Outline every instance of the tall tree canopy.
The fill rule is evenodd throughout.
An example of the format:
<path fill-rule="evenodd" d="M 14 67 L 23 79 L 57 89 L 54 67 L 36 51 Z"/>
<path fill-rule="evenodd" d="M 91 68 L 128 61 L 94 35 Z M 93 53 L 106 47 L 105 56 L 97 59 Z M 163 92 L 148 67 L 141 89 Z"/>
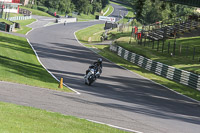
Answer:
<path fill-rule="evenodd" d="M 176 4 L 168 2 L 164 2 L 159 0 L 132 0 L 131 2 L 135 11 L 136 11 L 136 15 L 137 19 L 141 21 L 141 22 L 145 24 L 154 23 L 157 21 L 159 21 L 169 19 L 174 17 L 177 16 L 185 15 L 190 14 L 194 12 L 195 8 L 189 7 L 184 5 Z"/>
<path fill-rule="evenodd" d="M 50 9 L 54 9 L 62 12 L 66 12 L 68 13 L 73 11 L 77 11 L 79 14 L 82 13 L 87 14 L 91 13 L 100 12 L 108 3 L 109 5 L 109 0 L 35 0 L 35 3 L 39 6 L 44 6 Z"/>

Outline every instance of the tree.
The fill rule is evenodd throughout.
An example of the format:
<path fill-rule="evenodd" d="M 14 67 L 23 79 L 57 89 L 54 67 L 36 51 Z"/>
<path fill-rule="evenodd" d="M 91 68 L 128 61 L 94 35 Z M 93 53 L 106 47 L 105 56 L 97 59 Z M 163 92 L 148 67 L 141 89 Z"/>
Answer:
<path fill-rule="evenodd" d="M 133 4 L 133 8 L 136 12 L 136 16 L 137 20 L 138 20 L 144 24 L 148 24 L 157 22 L 158 21 L 166 20 L 170 18 L 175 18 L 173 17 L 189 14 L 193 12 L 194 12 L 194 8 L 189 8 L 189 7 L 184 5 L 176 4 L 169 2 L 165 2 L 158 0 L 132 0 Z"/>

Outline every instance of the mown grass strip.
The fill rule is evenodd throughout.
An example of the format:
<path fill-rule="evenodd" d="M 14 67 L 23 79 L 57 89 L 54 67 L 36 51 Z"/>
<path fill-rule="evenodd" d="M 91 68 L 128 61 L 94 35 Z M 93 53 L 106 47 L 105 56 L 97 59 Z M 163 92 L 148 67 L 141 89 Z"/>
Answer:
<path fill-rule="evenodd" d="M 86 120 L 77 118 L 72 116 L 66 116 L 58 113 L 48 112 L 43 110 L 37 109 L 31 107 L 27 107 L 21 106 L 5 103 L 0 102 L 0 132 L 7 132 L 22 133 L 20 132 L 39 133 L 43 132 L 46 133 L 125 133 L 125 131 L 122 131 L 105 125 L 93 123 Z"/>
<path fill-rule="evenodd" d="M 110 5 L 109 4 L 109 8 L 108 12 L 103 16 L 109 16 L 114 10 L 114 8 Z"/>
<path fill-rule="evenodd" d="M 200 92 L 196 90 L 186 86 L 180 84 L 167 79 L 154 74 L 142 68 L 141 68 L 134 64 L 129 62 L 118 56 L 115 53 L 111 52 L 110 53 L 109 46 L 107 45 L 85 45 L 88 47 L 94 47 L 98 48 L 101 52 L 99 52 L 99 54 L 113 62 L 134 72 L 155 82 L 165 86 L 175 91 L 192 98 L 196 100 L 200 101 Z"/>
<path fill-rule="evenodd" d="M 45 12 L 42 12 L 42 11 L 29 8 L 21 6 L 20 7 L 20 8 L 25 9 L 26 9 L 32 12 L 32 15 L 44 16 L 49 17 L 54 17 Z"/>
<path fill-rule="evenodd" d="M 3 22 L 7 24 L 12 25 L 14 23 L 5 19 L 0 18 L 0 22 Z"/>
<path fill-rule="evenodd" d="M 25 38 L 15 36 L 3 33 L 0 33 L 0 50 L 1 48 L 0 57 L 0 80 L 5 81 L 13 82 L 23 84 L 40 87 L 47 88 L 64 91 L 71 92 L 68 88 L 64 87 L 64 89 L 59 89 L 58 87 L 58 83 L 41 65 L 38 61 L 33 51 Z"/>
<path fill-rule="evenodd" d="M 17 29 L 16 27 L 16 33 L 25 34 L 31 30 L 32 30 L 32 28 L 25 26 L 28 25 L 34 22 L 35 21 L 37 20 L 35 19 L 30 19 L 26 20 L 20 20 L 14 21 L 20 24 L 20 29 Z"/>
<path fill-rule="evenodd" d="M 99 25 L 95 25 L 81 30 L 76 32 L 76 35 L 80 42 L 83 43 L 96 43 L 101 41 L 101 40 L 100 38 L 104 31 L 104 24 L 97 24 Z"/>

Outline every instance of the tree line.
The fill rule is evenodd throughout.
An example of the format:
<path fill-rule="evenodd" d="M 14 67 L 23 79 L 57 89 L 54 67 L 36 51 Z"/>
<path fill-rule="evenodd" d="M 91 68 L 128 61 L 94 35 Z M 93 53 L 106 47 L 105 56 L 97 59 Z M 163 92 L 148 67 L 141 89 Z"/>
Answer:
<path fill-rule="evenodd" d="M 84 13 L 85 14 L 94 14 L 95 12 L 99 12 L 105 7 L 109 4 L 109 0 L 30 0 L 29 3 L 30 4 L 32 8 L 37 7 L 43 8 L 43 10 L 54 11 L 56 11 L 63 14 L 66 14 L 74 12 L 78 12 L 78 14 Z"/>
<path fill-rule="evenodd" d="M 155 23 L 155 22 L 169 19 L 179 16 L 189 15 L 190 14 L 194 13 L 194 12 L 196 8 L 187 6 L 185 5 L 176 4 L 174 3 L 157 0 L 126 0 L 130 2 L 132 6 L 136 13 L 136 18 L 141 22 L 144 24 L 148 24 Z"/>

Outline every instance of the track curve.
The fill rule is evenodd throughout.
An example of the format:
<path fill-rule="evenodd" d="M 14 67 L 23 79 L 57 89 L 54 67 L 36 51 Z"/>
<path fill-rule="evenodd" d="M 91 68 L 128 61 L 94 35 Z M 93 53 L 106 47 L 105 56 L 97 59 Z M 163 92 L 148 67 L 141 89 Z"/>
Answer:
<path fill-rule="evenodd" d="M 11 89 L 5 90 L 0 94 L 0 101 L 10 102 L 22 105 L 31 106 L 65 114 L 107 123 L 129 129 L 149 133 L 199 133 L 200 129 L 200 106 L 196 103 L 163 87 L 152 82 L 138 75 L 128 71 L 104 59 L 103 66 L 103 72 L 101 78 L 92 86 L 86 86 L 83 82 L 83 78 L 85 71 L 92 62 L 96 60 L 99 56 L 88 49 L 79 44 L 74 36 L 74 32 L 78 30 L 95 24 L 102 23 L 101 21 L 95 21 L 91 22 L 68 23 L 65 27 L 63 24 L 42 28 L 37 24 L 37 28 L 28 34 L 28 38 L 36 51 L 41 61 L 47 69 L 53 73 L 58 78 L 63 77 L 66 84 L 80 92 L 81 95 L 63 93 L 34 87 L 30 89 L 16 89 L 11 87 Z M 124 13 L 126 13 L 126 9 L 117 5 L 113 5 L 115 10 L 111 16 L 118 16 L 120 10 Z"/>

